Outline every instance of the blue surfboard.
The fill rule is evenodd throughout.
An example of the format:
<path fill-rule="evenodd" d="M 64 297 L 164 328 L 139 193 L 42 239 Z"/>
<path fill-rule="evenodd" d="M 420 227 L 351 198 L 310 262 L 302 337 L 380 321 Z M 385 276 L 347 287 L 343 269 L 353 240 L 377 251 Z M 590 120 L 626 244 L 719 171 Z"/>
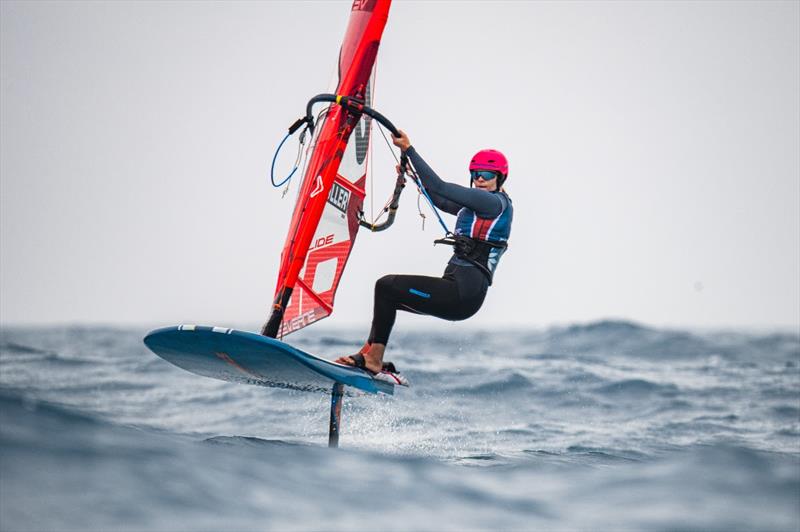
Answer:
<path fill-rule="evenodd" d="M 312 355 L 278 340 L 253 333 L 225 328 L 188 325 L 182 325 L 154 330 L 145 337 L 144 341 L 148 348 L 165 360 L 183 369 L 199 375 L 232 382 L 298 390 L 330 392 L 334 384 L 338 383 L 370 393 L 394 394 L 394 384 L 374 379 L 370 373 L 360 369 L 334 363 Z"/>

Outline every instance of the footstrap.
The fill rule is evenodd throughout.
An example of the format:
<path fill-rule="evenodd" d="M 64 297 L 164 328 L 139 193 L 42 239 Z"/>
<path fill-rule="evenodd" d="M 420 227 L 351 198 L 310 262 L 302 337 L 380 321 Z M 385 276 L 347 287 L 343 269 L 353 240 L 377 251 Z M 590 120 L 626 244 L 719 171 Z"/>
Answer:
<path fill-rule="evenodd" d="M 349 358 L 354 361 L 354 366 L 357 368 L 366 370 L 366 364 L 364 355 L 359 353 L 359 354 L 350 355 Z"/>

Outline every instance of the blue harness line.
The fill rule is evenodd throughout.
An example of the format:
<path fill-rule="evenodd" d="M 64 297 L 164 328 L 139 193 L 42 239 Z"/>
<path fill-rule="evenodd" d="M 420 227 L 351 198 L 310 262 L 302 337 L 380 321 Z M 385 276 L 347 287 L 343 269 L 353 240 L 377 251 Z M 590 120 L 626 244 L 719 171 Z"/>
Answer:
<path fill-rule="evenodd" d="M 445 232 L 446 236 L 453 234 L 448 228 L 442 218 L 438 210 L 434 204 L 427 191 L 419 178 L 415 177 L 413 180 L 416 185 L 420 191 L 426 199 L 437 218 L 438 221 Z"/>

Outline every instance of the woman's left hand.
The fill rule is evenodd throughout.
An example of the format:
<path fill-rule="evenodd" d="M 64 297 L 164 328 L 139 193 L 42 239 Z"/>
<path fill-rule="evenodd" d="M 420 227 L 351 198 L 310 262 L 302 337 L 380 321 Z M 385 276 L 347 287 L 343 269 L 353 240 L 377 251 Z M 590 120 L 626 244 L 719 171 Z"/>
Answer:
<path fill-rule="evenodd" d="M 392 135 L 392 140 L 393 144 L 399 148 L 404 153 L 411 145 L 410 140 L 405 132 L 401 130 L 398 130 L 399 136 Z"/>

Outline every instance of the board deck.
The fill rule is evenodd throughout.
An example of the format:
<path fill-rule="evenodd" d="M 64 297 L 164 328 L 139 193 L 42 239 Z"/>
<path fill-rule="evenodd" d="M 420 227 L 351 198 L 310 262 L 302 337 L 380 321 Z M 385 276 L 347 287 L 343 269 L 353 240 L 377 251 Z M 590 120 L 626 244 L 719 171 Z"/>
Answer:
<path fill-rule="evenodd" d="M 253 333 L 226 328 L 189 325 L 182 325 L 153 330 L 143 339 L 148 348 L 165 360 L 185 370 L 203 376 L 232 382 L 298 390 L 330 392 L 335 382 L 369 393 L 393 394 L 394 385 L 385 381 L 375 380 L 367 371 L 334 363 L 305 352 L 278 340 Z"/>

